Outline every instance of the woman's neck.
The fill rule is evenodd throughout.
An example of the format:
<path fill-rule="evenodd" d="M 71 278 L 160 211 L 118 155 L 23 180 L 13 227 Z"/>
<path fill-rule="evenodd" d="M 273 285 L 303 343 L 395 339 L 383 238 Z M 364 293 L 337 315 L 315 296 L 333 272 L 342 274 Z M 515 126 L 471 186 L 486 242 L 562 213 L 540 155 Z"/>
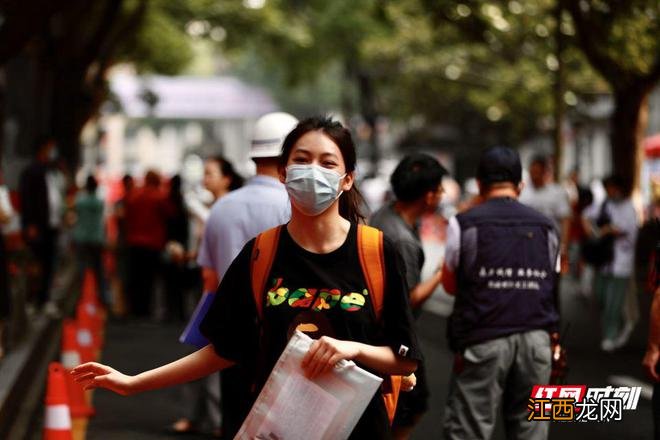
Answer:
<path fill-rule="evenodd" d="M 345 241 L 350 229 L 350 222 L 339 215 L 337 202 L 327 210 L 318 216 L 306 216 L 292 206 L 292 216 L 287 228 L 290 235 L 295 242 L 304 249 L 313 253 L 324 254 L 331 252 L 339 248 Z"/>

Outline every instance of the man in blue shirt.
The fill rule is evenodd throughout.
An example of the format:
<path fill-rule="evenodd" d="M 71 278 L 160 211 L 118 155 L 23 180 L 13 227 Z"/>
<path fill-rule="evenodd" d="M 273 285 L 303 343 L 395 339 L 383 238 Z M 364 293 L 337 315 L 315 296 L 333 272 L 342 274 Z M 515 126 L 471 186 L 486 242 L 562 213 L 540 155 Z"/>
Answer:
<path fill-rule="evenodd" d="M 233 260 L 248 241 L 265 230 L 290 221 L 290 205 L 286 189 L 279 179 L 278 168 L 278 159 L 284 139 L 298 122 L 296 118 L 286 113 L 277 112 L 262 116 L 256 123 L 249 156 L 256 163 L 256 176 L 249 180 L 245 186 L 233 191 L 221 198 L 213 205 L 205 227 L 204 234 L 197 261 L 202 269 L 205 292 L 214 292 Z M 249 385 L 250 381 L 242 377 L 241 371 L 237 366 L 221 372 L 221 403 L 223 435 L 230 439 L 238 430 L 245 414 L 250 408 L 245 409 L 244 386 Z"/>

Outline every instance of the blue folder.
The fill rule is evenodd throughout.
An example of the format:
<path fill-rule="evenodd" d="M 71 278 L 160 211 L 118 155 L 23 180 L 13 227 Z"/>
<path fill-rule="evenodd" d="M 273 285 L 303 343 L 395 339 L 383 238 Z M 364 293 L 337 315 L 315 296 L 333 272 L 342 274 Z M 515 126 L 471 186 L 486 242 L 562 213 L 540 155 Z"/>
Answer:
<path fill-rule="evenodd" d="M 209 344 L 209 340 L 202 335 L 199 328 L 202 321 L 206 315 L 214 299 L 215 293 L 213 292 L 204 292 L 193 313 L 191 318 L 183 332 L 179 338 L 179 342 L 194 346 L 200 348 Z"/>

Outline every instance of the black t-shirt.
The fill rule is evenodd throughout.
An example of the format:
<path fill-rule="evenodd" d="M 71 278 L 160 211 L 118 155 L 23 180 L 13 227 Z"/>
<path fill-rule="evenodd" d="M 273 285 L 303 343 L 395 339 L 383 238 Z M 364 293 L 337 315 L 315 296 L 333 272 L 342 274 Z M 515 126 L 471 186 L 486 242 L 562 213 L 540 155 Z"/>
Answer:
<path fill-rule="evenodd" d="M 249 241 L 230 266 L 218 289 L 216 297 L 201 326 L 202 333 L 209 339 L 220 356 L 234 361 L 250 369 L 260 390 L 286 345 L 289 337 L 297 327 L 313 337 L 324 335 L 368 344 L 389 346 L 398 354 L 402 345 L 408 348 L 407 357 L 417 360 L 422 358 L 414 330 L 404 279 L 405 270 L 399 254 L 387 237 L 384 242 L 384 254 L 386 277 L 381 322 L 376 321 L 357 251 L 357 226 L 352 224 L 346 241 L 336 250 L 327 254 L 316 254 L 305 250 L 294 242 L 286 228 L 282 228 L 279 245 L 268 280 L 263 303 L 264 322 L 263 341 L 259 337 L 256 309 L 251 290 L 250 273 L 250 259 L 255 240 Z M 380 393 L 376 393 L 353 433 L 352 438 L 389 438 L 389 423 Z M 260 342 L 263 348 L 258 356 Z M 258 396 L 258 391 L 252 397 L 252 401 Z"/>

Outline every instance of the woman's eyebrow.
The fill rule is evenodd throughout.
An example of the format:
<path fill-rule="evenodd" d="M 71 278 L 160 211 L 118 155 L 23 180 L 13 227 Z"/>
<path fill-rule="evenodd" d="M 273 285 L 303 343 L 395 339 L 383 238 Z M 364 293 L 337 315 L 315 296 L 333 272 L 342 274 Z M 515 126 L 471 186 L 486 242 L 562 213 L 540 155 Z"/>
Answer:
<path fill-rule="evenodd" d="M 338 158 L 338 157 L 335 153 L 331 153 L 327 152 L 321 155 L 321 157 L 326 158 L 332 158 L 337 160 Z"/>
<path fill-rule="evenodd" d="M 304 147 L 297 147 L 293 150 L 292 154 L 299 153 L 310 155 L 312 154 L 310 150 L 308 150 Z M 336 160 L 338 160 L 338 156 L 334 153 L 329 152 L 325 152 L 321 154 L 322 159 L 323 158 L 332 158 Z"/>

